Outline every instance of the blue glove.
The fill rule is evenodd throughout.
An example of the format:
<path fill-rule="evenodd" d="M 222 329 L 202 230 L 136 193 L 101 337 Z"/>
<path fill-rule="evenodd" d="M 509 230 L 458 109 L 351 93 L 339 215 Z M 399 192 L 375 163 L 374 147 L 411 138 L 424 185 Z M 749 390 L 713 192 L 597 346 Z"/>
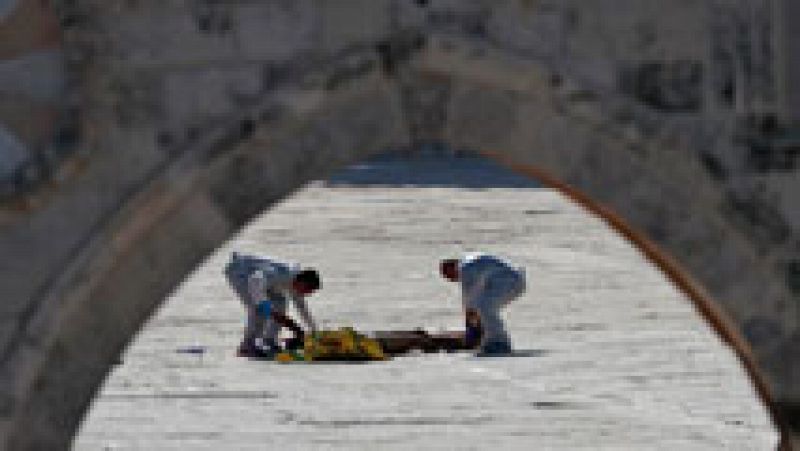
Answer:
<path fill-rule="evenodd" d="M 270 300 L 263 300 L 256 304 L 256 311 L 258 315 L 266 319 L 270 318 L 272 307 Z"/>

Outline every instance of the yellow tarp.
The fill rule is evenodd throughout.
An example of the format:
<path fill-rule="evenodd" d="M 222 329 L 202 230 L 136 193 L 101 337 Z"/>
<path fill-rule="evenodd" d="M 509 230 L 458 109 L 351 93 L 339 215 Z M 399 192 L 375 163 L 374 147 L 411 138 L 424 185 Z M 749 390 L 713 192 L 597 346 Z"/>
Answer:
<path fill-rule="evenodd" d="M 375 340 L 360 334 L 348 327 L 337 330 L 320 331 L 314 334 L 306 335 L 303 354 L 306 361 L 323 360 L 384 360 L 386 357 L 380 344 Z"/>

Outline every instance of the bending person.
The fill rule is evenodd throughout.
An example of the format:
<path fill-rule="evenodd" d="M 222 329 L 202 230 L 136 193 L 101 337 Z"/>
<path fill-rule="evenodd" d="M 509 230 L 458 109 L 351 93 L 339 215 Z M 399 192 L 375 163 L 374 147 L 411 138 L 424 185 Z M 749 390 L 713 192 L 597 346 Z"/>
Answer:
<path fill-rule="evenodd" d="M 317 327 L 305 301 L 305 297 L 319 289 L 321 285 L 318 273 L 313 269 L 301 269 L 299 265 L 274 260 L 269 258 L 238 254 L 234 252 L 224 271 L 226 277 L 231 287 L 237 294 L 246 310 L 247 318 L 243 338 L 239 346 L 238 353 L 243 356 L 268 357 L 281 349 L 278 342 L 281 328 L 286 327 L 293 331 L 295 337 L 287 343 L 287 348 L 303 346 L 303 329 L 286 314 L 288 298 L 292 299 L 296 309 L 311 332 L 316 332 Z"/>
<path fill-rule="evenodd" d="M 500 354 L 512 352 L 511 341 L 500 314 L 502 309 L 522 294 L 526 287 L 525 273 L 523 268 L 515 268 L 508 262 L 496 256 L 476 253 L 466 255 L 458 259 L 445 259 L 440 262 L 440 273 L 444 278 L 453 282 L 460 282 L 465 316 L 465 340 L 468 347 L 478 347 L 482 354 Z"/>

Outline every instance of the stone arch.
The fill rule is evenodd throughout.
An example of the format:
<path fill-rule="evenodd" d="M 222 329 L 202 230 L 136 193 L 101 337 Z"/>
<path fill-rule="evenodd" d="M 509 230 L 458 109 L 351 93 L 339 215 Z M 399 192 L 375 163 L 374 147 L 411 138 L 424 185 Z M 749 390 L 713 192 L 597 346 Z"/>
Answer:
<path fill-rule="evenodd" d="M 118 354 L 158 303 L 199 261 L 256 214 L 310 180 L 382 150 L 422 138 L 478 151 L 540 177 L 577 198 L 629 237 L 693 298 L 713 324 L 736 348 L 785 435 L 798 394 L 796 378 L 797 305 L 791 278 L 787 283 L 784 263 L 792 254 L 798 228 L 768 228 L 747 197 L 733 196 L 721 164 L 684 139 L 692 128 L 602 86 L 594 86 L 575 71 L 546 57 L 529 58 L 521 49 L 490 45 L 474 29 L 466 36 L 450 31 L 451 21 L 479 26 L 474 11 L 439 18 L 445 33 L 391 28 L 391 1 L 360 5 L 383 22 L 361 34 L 347 35 L 349 22 L 336 21 L 338 12 L 303 2 L 286 13 L 304 25 L 310 16 L 322 21 L 307 26 L 311 37 L 320 27 L 343 44 L 309 58 L 304 52 L 298 65 L 275 66 L 265 75 L 269 90 L 230 94 L 238 101 L 220 108 L 219 114 L 187 119 L 160 96 L 180 91 L 181 73 L 173 81 L 162 74 L 197 69 L 172 54 L 178 69 L 167 67 L 168 57 L 149 66 L 138 60 L 131 35 L 115 35 L 103 24 L 114 24 L 124 31 L 152 9 L 88 2 L 65 2 L 61 11 L 67 31 L 67 52 L 73 56 L 71 74 L 82 82 L 71 89 L 83 96 L 81 151 L 63 164 L 73 164 L 65 176 L 49 185 L 15 193 L 0 212 L 0 250 L 10 258 L 1 275 L 9 327 L 3 338 L 0 404 L 0 437 L 8 448 L 65 448 L 90 400 Z M 202 32 L 227 33 L 222 25 L 230 11 L 210 6 L 199 13 Z M 293 53 L 332 43 L 328 40 L 305 42 L 296 29 L 282 31 Z M 424 111 L 435 125 L 409 134 L 412 114 Z M 429 102 L 414 98 L 433 80 L 446 91 Z M 211 73 L 196 86 L 212 88 L 230 81 Z M 182 5 L 170 3 L 160 14 L 185 14 Z M 287 57 L 283 49 L 264 49 L 273 60 Z M 732 135 L 714 142 L 733 147 Z M 740 180 L 745 194 L 757 192 Z M 178 135 L 175 123 L 186 127 Z"/>

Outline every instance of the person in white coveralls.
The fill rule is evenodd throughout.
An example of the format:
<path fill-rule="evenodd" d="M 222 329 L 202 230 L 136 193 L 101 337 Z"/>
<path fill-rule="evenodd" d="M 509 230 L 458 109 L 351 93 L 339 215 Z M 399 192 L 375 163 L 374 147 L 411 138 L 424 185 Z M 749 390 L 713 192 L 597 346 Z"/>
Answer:
<path fill-rule="evenodd" d="M 225 275 L 232 289 L 236 292 L 246 311 L 247 316 L 244 335 L 238 350 L 239 355 L 254 357 L 268 357 L 281 350 L 279 342 L 279 333 L 282 326 L 293 330 L 294 338 L 287 342 L 286 348 L 302 347 L 304 332 L 298 324 L 286 315 L 287 299 L 291 299 L 305 324 L 312 333 L 317 331 L 317 327 L 304 299 L 322 286 L 317 270 L 311 269 L 303 269 L 297 264 L 282 262 L 266 257 L 244 255 L 234 252 L 224 270 Z"/>
<path fill-rule="evenodd" d="M 500 314 L 502 309 L 522 294 L 526 287 L 525 269 L 516 267 L 502 258 L 482 253 L 472 253 L 457 259 L 453 258 L 440 260 L 440 274 L 447 280 L 460 283 L 462 300 L 466 320 L 465 340 L 468 347 L 477 347 L 482 354 L 501 354 L 510 353 L 512 349 L 511 341 Z"/>

